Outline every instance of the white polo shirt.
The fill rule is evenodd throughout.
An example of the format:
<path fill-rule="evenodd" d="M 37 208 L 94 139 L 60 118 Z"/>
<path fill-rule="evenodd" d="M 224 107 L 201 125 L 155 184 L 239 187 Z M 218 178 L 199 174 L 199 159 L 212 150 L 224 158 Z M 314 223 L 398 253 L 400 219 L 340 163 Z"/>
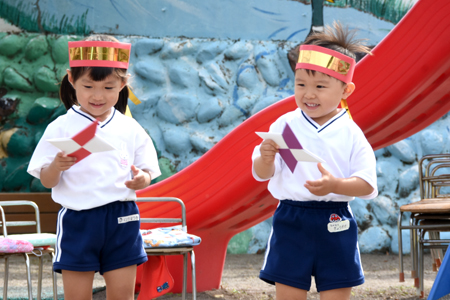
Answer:
<path fill-rule="evenodd" d="M 149 136 L 141 126 L 132 118 L 125 116 L 113 108 L 107 119 L 98 125 L 96 134 L 116 148 L 116 150 L 91 154 L 62 173 L 59 183 L 52 190 L 52 197 L 54 201 L 69 209 L 78 210 L 88 209 L 100 206 L 116 201 L 136 200 L 136 191 L 127 188 L 124 183 L 132 178 L 131 165 L 135 165 L 138 168 L 150 172 L 152 180 L 161 174 L 159 167 L 156 150 Z M 51 163 L 56 155 L 60 150 L 45 140 L 55 138 L 72 137 L 94 121 L 93 117 L 81 111 L 78 106 L 73 106 L 66 114 L 59 117 L 48 125 L 32 156 L 27 171 L 36 178 L 40 178 L 41 169 Z"/>
<path fill-rule="evenodd" d="M 374 191 L 369 195 L 358 197 L 365 199 L 372 199 L 378 195 L 376 169 L 376 159 L 372 148 L 359 127 L 349 117 L 344 109 L 323 125 L 321 127 L 298 108 L 294 111 L 284 114 L 271 125 L 269 131 L 275 133 L 282 133 L 287 122 L 303 147 L 326 161 L 322 165 L 334 176 L 338 178 L 360 177 L 373 187 Z M 304 186 L 307 180 L 319 180 L 322 176 L 315 162 L 298 162 L 293 174 L 277 152 L 275 159 L 275 174 L 269 179 L 268 189 L 275 199 L 285 199 L 301 201 L 327 201 L 348 202 L 355 198 L 331 193 L 324 196 L 317 196 L 310 193 Z M 260 155 L 260 144 L 253 149 L 252 162 Z M 259 181 L 265 181 L 257 176 L 252 165 L 253 177 Z"/>

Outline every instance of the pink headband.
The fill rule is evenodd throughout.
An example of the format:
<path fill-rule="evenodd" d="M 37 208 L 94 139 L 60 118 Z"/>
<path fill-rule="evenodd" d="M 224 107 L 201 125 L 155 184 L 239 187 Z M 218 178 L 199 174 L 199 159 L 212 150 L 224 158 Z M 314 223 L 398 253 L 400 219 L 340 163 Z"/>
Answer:
<path fill-rule="evenodd" d="M 78 41 L 76 42 L 68 42 L 69 50 L 69 63 L 70 67 L 108 67 L 124 69 L 128 69 L 131 48 L 131 44 L 127 43 L 123 43 L 106 41 Z"/>
<path fill-rule="evenodd" d="M 302 45 L 300 47 L 298 63 L 296 65 L 296 69 L 300 68 L 318 71 L 326 74 L 344 82 L 348 83 L 352 81 L 355 65 L 356 64 L 354 59 L 336 51 L 316 45 Z"/>

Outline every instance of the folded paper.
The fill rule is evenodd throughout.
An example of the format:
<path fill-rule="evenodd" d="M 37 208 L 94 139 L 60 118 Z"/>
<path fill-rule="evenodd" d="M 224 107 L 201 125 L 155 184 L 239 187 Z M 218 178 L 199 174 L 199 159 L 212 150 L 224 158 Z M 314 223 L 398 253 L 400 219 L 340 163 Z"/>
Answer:
<path fill-rule="evenodd" d="M 80 161 L 88 156 L 93 153 L 100 152 L 115 150 L 115 148 L 103 139 L 96 135 L 95 135 L 98 122 L 97 120 L 88 125 L 87 127 L 71 138 L 64 138 L 48 139 L 47 141 L 64 152 L 68 156 L 77 158 L 76 162 Z"/>
<path fill-rule="evenodd" d="M 325 161 L 316 155 L 309 151 L 303 148 L 299 141 L 288 124 L 287 123 L 282 133 L 257 132 L 255 133 L 265 140 L 269 139 L 274 141 L 279 147 L 279 153 L 282 158 L 291 171 L 293 173 L 297 164 L 299 161 L 308 162 L 318 162 L 325 163 Z"/>

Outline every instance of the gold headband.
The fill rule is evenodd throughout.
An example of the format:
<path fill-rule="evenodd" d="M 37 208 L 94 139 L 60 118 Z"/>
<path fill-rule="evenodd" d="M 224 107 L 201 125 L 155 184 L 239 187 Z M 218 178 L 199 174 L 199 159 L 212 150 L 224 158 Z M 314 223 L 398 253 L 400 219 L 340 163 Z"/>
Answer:
<path fill-rule="evenodd" d="M 299 53 L 299 58 L 295 69 L 303 68 L 318 71 L 336 78 L 346 83 L 351 83 L 355 65 L 354 59 L 338 52 L 330 49 L 314 45 L 301 45 Z"/>
<path fill-rule="evenodd" d="M 114 42 L 94 41 L 81 41 L 79 42 L 69 42 L 69 62 L 71 67 L 109 67 L 127 69 L 128 67 L 130 56 L 131 44 Z"/>
<path fill-rule="evenodd" d="M 340 74 L 345 75 L 349 72 L 350 68 L 350 63 L 344 61 L 336 57 L 324 53 L 308 50 L 310 51 L 301 51 L 299 58 L 298 63 L 307 63 L 312 64 L 326 68 L 336 72 Z"/>
<path fill-rule="evenodd" d="M 129 49 L 122 49 L 102 47 L 79 47 L 75 48 L 70 48 L 70 60 L 98 60 L 113 61 L 128 62 L 129 58 Z"/>

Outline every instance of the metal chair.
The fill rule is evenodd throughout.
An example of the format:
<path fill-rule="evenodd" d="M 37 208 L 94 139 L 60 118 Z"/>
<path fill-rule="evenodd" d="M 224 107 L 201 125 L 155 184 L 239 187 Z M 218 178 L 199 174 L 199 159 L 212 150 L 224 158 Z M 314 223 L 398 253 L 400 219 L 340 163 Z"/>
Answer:
<path fill-rule="evenodd" d="M 4 280 L 3 295 L 3 299 L 7 299 L 9 267 L 9 258 L 13 256 L 23 256 L 25 259 L 27 273 L 28 295 L 29 300 L 33 300 L 30 261 L 30 254 L 39 258 L 38 284 L 37 291 L 37 299 L 41 300 L 42 284 L 42 277 L 43 261 L 42 256 L 45 254 L 49 254 L 53 260 L 54 254 L 54 250 L 45 246 L 53 246 L 56 242 L 56 235 L 48 233 L 41 233 L 39 208 L 34 202 L 26 200 L 16 200 L 14 201 L 0 201 L 0 210 L 1 218 L 0 227 L 2 227 L 4 238 L 29 241 L 33 245 L 34 249 L 30 252 L 22 253 L 0 253 L 0 257 L 4 258 L 5 264 Z M 8 221 L 6 220 L 4 207 L 10 207 L 12 206 L 30 206 L 34 208 L 35 216 L 35 221 Z M 15 227 L 18 226 L 36 226 L 35 232 L 26 234 L 16 234 L 8 235 L 7 230 L 8 227 Z M 56 273 L 52 272 L 53 276 L 53 299 L 57 300 L 57 284 Z"/>
<path fill-rule="evenodd" d="M 428 219 L 420 222 L 420 225 L 423 226 L 430 225 L 431 228 L 423 228 L 419 230 L 418 251 L 418 260 L 419 264 L 418 266 L 419 290 L 421 297 L 423 297 L 424 283 L 424 249 L 430 249 L 432 252 L 435 251 L 434 257 L 437 261 L 434 265 L 434 270 L 437 271 L 440 266 L 440 262 L 443 257 L 442 251 L 447 249 L 450 242 L 450 239 L 441 239 L 438 232 L 446 231 L 450 231 L 450 219 L 444 220 L 440 219 L 434 220 Z M 436 225 L 441 225 L 447 227 L 439 227 L 439 230 L 436 230 Z M 428 238 L 425 238 L 425 233 L 429 232 L 428 233 Z"/>
<path fill-rule="evenodd" d="M 450 175 L 446 174 L 436 175 L 436 172 L 440 169 L 450 167 L 450 154 L 437 154 L 422 157 L 419 162 L 419 180 L 421 201 L 416 202 L 401 206 L 398 221 L 399 259 L 400 281 L 404 282 L 403 264 L 402 241 L 401 231 L 408 228 L 411 232 L 411 254 L 413 262 L 413 269 L 410 276 L 414 278 L 414 283 L 418 290 L 421 297 L 423 297 L 423 248 L 442 248 L 443 239 L 438 242 L 435 232 L 446 230 L 450 227 L 450 199 L 445 194 L 441 194 L 440 191 L 443 186 L 450 186 Z M 403 214 L 405 212 L 411 213 L 409 225 L 401 225 Z M 429 232 L 430 239 L 425 239 L 425 232 Z"/>
<path fill-rule="evenodd" d="M 193 300 L 196 300 L 196 285 L 195 262 L 194 246 L 184 246 L 180 247 L 167 247 L 145 248 L 147 255 L 161 256 L 168 255 L 184 255 L 183 264 L 183 280 L 182 299 L 185 300 L 187 292 L 187 284 L 188 262 L 188 254 L 190 254 L 191 263 L 192 289 L 192 296 Z M 186 216 L 186 210 L 183 201 L 177 198 L 169 197 L 151 197 L 147 198 L 138 198 L 135 202 L 174 202 L 180 204 L 181 214 L 181 218 L 141 218 L 141 223 L 177 223 L 182 225 L 182 230 L 187 233 Z"/>

